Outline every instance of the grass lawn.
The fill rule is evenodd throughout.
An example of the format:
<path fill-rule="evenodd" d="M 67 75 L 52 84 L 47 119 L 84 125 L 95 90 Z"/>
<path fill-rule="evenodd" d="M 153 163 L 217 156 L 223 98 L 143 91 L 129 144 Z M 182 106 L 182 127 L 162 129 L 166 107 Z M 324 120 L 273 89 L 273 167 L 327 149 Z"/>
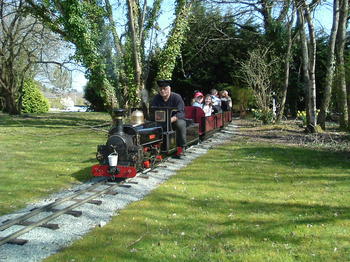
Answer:
<path fill-rule="evenodd" d="M 107 114 L 88 112 L 90 113 L 55 113 L 14 117 L 1 114 L 0 119 L 0 216 L 23 207 L 28 203 L 75 183 L 79 183 L 90 178 L 90 167 L 95 163 L 96 144 L 105 143 L 106 133 L 95 131 L 89 127 L 104 123 L 110 119 Z"/>
<path fill-rule="evenodd" d="M 350 261 L 350 255 L 350 182 L 349 173 L 350 169 L 349 152 L 338 152 L 314 148 L 300 147 L 262 142 L 251 142 L 244 138 L 237 138 L 231 143 L 217 148 L 196 160 L 144 199 L 134 203 L 124 210 L 103 228 L 97 228 L 73 245 L 50 257 L 45 261 L 153 261 L 307 261 Z"/>
<path fill-rule="evenodd" d="M 97 228 L 80 240 L 46 260 L 51 261 L 234 261 L 350 261 L 350 234 L 349 185 L 350 155 L 345 143 L 342 151 L 334 151 L 331 147 L 326 149 L 315 146 L 286 146 L 293 141 L 304 141 L 304 135 L 294 129 L 266 127 L 261 129 L 255 128 L 240 129 L 245 136 L 253 129 L 256 138 L 261 133 L 261 138 L 251 140 L 246 136 L 235 137 L 232 142 L 212 150 L 189 165 L 143 200 L 130 205 L 103 228 Z M 90 127 L 102 124 L 109 120 L 108 114 L 88 113 L 35 114 L 28 117 L 11 117 L 0 114 L 0 215 L 16 210 L 35 200 L 66 187 L 90 178 L 90 168 L 95 162 L 96 145 L 105 142 L 106 134 Z M 291 140 L 283 140 L 287 135 L 299 133 Z M 273 143 L 273 137 L 278 137 L 279 142 Z M 329 135 L 319 136 L 317 142 L 324 138 Z M 338 145 L 342 143 L 331 138 Z"/>

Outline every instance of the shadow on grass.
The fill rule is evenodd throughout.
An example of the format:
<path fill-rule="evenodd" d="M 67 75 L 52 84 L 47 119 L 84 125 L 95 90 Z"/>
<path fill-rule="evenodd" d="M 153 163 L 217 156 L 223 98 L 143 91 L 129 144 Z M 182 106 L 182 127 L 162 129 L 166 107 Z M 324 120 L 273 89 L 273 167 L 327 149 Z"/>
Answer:
<path fill-rule="evenodd" d="M 304 256 L 311 252 L 316 252 L 317 248 L 321 248 L 321 252 L 327 250 L 332 250 L 332 245 L 343 245 L 349 241 L 344 236 L 349 230 L 342 224 L 350 219 L 350 207 L 341 205 L 332 205 L 293 203 L 275 200 L 265 201 L 249 200 L 243 201 L 232 199 L 207 199 L 191 200 L 189 196 L 172 193 L 167 193 L 163 190 L 161 194 L 152 195 L 152 208 L 143 208 L 142 215 L 151 221 L 158 221 L 159 226 L 155 223 L 151 225 L 146 223 L 144 225 L 145 231 L 149 232 L 140 244 L 136 244 L 128 249 L 122 246 L 118 253 L 118 261 L 154 261 L 165 261 L 170 257 L 162 257 L 160 250 L 153 259 L 145 252 L 152 250 L 152 246 L 156 246 L 158 250 L 166 249 L 172 246 L 176 250 L 178 245 L 184 249 L 183 253 L 187 252 L 185 261 L 201 261 L 201 254 L 206 255 L 211 252 L 216 253 L 223 249 L 223 245 L 232 249 L 234 254 L 256 252 L 271 254 L 271 245 L 279 246 L 280 250 L 286 247 L 293 247 L 293 252 L 285 251 L 292 257 Z M 141 235 L 132 230 L 126 230 L 124 239 L 138 239 Z M 132 210 L 132 217 L 138 217 L 138 210 Z M 327 242 L 329 245 L 319 247 L 317 243 Z M 163 208 L 166 203 L 171 203 L 171 208 Z M 138 252 L 130 254 L 132 247 Z M 107 239 L 111 232 L 104 232 Z M 187 254 L 193 254 L 196 258 L 190 258 Z M 181 232 L 185 232 L 185 236 L 181 237 Z M 174 219 L 173 213 L 178 213 Z M 195 252 L 190 250 L 195 247 Z M 183 216 L 180 220 L 177 216 Z M 329 258 L 333 254 L 329 252 Z"/>
<path fill-rule="evenodd" d="M 297 242 L 306 236 L 287 235 L 298 226 L 305 226 L 305 229 L 317 226 L 325 226 L 350 219 L 350 208 L 347 206 L 311 204 L 303 204 L 272 201 L 239 201 L 234 199 L 222 201 L 222 199 L 190 200 L 186 197 L 182 197 L 177 194 L 167 194 L 151 200 L 154 206 L 160 206 L 167 202 L 176 207 L 182 206 L 182 210 L 190 210 L 197 209 L 198 212 L 204 214 L 201 216 L 193 216 L 193 222 L 190 214 L 182 223 L 174 225 L 180 229 L 185 228 L 191 230 L 187 225 L 199 223 L 200 226 L 223 225 L 229 230 L 222 232 L 221 237 L 233 237 L 246 236 L 250 238 L 255 238 L 258 242 L 267 238 L 270 240 L 277 241 Z M 163 215 L 157 212 L 157 216 L 152 217 L 146 216 L 151 219 L 170 218 L 169 210 L 164 210 Z M 228 217 L 231 211 L 233 215 L 229 219 Z M 236 229 L 232 232 L 233 224 Z M 211 216 L 204 216 L 207 212 Z M 164 223 L 166 224 L 166 219 L 164 219 Z"/>
<path fill-rule="evenodd" d="M 93 178 L 92 171 L 91 173 L 91 168 L 95 163 L 94 164 L 91 160 L 91 166 L 85 168 L 80 170 L 79 171 L 72 174 L 71 173 L 71 177 L 74 177 L 77 181 L 81 182 L 85 182 Z"/>
<path fill-rule="evenodd" d="M 84 115 L 77 113 L 70 115 L 67 113 L 62 114 L 58 113 L 56 114 L 50 114 L 49 116 L 39 117 L 28 117 L 24 116 L 10 117 L 8 116 L 3 118 L 0 122 L 0 127 L 24 127 L 22 126 L 28 127 L 61 128 L 72 126 L 77 126 L 77 123 L 88 125 L 97 125 L 106 123 L 106 120 L 100 119 L 96 119 L 93 115 L 91 116 Z"/>
<path fill-rule="evenodd" d="M 237 149 L 233 149 L 229 147 L 220 147 L 215 150 L 227 152 L 227 154 L 238 155 L 251 159 L 260 160 L 270 159 L 280 165 L 287 165 L 291 167 L 302 168 L 331 168 L 342 169 L 350 171 L 350 152 L 336 152 L 298 147 L 274 147 L 268 146 L 264 147 L 258 146 L 245 147 L 243 146 Z"/>
<path fill-rule="evenodd" d="M 317 251 L 317 242 L 328 242 L 331 248 L 334 243 L 349 243 L 344 236 L 349 229 L 342 229 L 341 225 L 331 229 L 331 225 L 350 219 L 350 211 L 349 207 L 326 205 L 312 205 L 266 201 L 240 201 L 232 199 L 219 200 L 196 200 L 192 201 L 187 197 L 176 194 L 162 192 L 151 197 L 152 206 L 143 208 L 141 213 L 143 217 L 133 222 L 121 221 L 123 225 L 122 241 L 111 241 L 111 236 L 119 237 L 121 225 L 112 226 L 98 232 L 99 239 L 103 239 L 105 243 L 113 243 L 115 248 L 107 248 L 113 254 L 118 254 L 115 261 L 231 261 L 229 260 L 220 260 L 231 255 L 227 253 L 220 259 L 209 259 L 208 255 L 215 256 L 215 253 L 222 252 L 228 248 L 236 256 L 240 254 L 248 258 L 250 253 L 271 254 L 271 245 L 281 247 L 275 254 L 296 257 Z M 94 250 L 93 256 L 98 257 L 106 252 L 106 244 L 96 244 L 95 238 L 91 237 L 89 242 L 79 247 L 88 250 Z M 136 207 L 128 211 L 128 217 L 138 218 L 141 211 Z M 172 249 L 177 256 L 184 254 L 184 260 L 171 259 Z M 293 252 L 286 251 L 283 255 L 285 245 L 293 247 Z M 139 231 L 133 229 L 133 223 L 137 223 L 137 227 L 144 228 Z M 165 208 L 166 203 L 171 203 L 171 207 Z M 329 247 L 327 243 L 323 248 L 327 250 Z M 145 222 L 145 218 L 149 221 L 158 221 L 156 222 Z M 108 256 L 102 261 L 109 261 Z M 175 218 L 172 213 L 178 213 Z M 273 261 L 281 261 L 279 258 Z M 332 235 L 332 240 L 328 239 Z M 141 240 L 140 242 L 131 240 Z M 332 256 L 331 251 L 328 256 Z"/>

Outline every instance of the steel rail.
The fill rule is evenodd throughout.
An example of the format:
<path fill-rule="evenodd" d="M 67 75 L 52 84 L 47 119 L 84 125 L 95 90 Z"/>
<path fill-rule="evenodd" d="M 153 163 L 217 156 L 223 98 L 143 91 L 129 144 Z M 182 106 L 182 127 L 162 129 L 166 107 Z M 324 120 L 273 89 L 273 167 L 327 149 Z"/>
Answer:
<path fill-rule="evenodd" d="M 73 199 L 87 192 L 95 192 L 92 190 L 101 185 L 108 185 L 108 180 L 107 179 L 100 182 L 94 184 L 86 189 L 80 190 L 74 194 L 61 199 L 59 199 L 45 206 L 32 210 L 27 214 L 21 216 L 4 223 L 0 227 L 0 232 L 14 225 L 25 225 L 25 221 L 30 218 L 42 212 L 53 212 L 55 213 L 37 222 L 33 222 L 29 225 L 22 229 L 8 236 L 4 237 L 0 237 L 0 246 L 31 230 L 36 227 L 43 225 L 47 222 L 63 214 L 72 209 L 92 200 L 95 197 L 107 192 L 116 187 L 121 186 L 125 183 L 132 183 L 132 179 L 128 179 L 121 183 L 115 184 L 97 192 L 85 199 Z M 60 204 L 69 200 L 73 200 L 78 202 L 66 208 L 59 211 L 51 211 L 54 207 Z M 155 169 L 158 165 L 154 166 L 156 167 L 146 169 L 142 172 L 138 172 L 137 177 L 144 178 L 148 178 L 148 176 L 145 177 L 144 175 Z M 128 187 L 130 185 L 124 185 Z"/>
<path fill-rule="evenodd" d="M 47 222 L 59 216 L 76 207 L 80 206 L 85 203 L 92 199 L 105 193 L 115 188 L 120 186 L 120 184 L 116 184 L 101 190 L 100 192 L 96 192 L 96 193 L 82 200 L 81 202 L 73 204 L 40 220 L 36 222 L 31 225 L 26 227 L 11 234 L 7 236 L 2 238 L 0 241 L 0 246 L 10 241 L 23 234 L 28 232 L 34 228 L 46 223 Z"/>
<path fill-rule="evenodd" d="M 0 226 L 0 231 L 2 231 L 10 227 L 36 215 L 43 211 L 50 209 L 55 206 L 74 198 L 84 193 L 88 192 L 97 187 L 106 183 L 106 180 L 103 180 L 103 181 L 96 183 L 89 187 L 85 189 L 81 190 L 74 194 L 58 200 L 45 206 L 30 211 L 30 213 L 23 215 L 7 222 Z"/>

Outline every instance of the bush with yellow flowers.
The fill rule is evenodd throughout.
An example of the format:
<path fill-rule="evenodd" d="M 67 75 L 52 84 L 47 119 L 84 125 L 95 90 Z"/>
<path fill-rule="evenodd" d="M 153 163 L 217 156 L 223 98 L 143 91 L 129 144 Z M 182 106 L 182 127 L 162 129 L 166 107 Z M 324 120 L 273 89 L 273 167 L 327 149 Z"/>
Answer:
<path fill-rule="evenodd" d="M 306 111 L 297 111 L 297 119 L 301 120 L 303 125 L 306 126 L 307 124 L 307 120 Z M 316 110 L 316 119 L 318 115 L 320 111 L 321 110 Z"/>
<path fill-rule="evenodd" d="M 308 124 L 307 123 L 306 111 L 297 111 L 297 119 L 301 120 L 303 124 L 304 125 Z"/>

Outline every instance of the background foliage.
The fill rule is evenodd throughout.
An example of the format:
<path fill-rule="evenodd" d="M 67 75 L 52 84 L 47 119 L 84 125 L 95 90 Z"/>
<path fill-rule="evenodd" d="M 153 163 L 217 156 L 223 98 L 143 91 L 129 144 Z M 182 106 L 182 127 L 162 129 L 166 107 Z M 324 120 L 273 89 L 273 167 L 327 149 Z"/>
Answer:
<path fill-rule="evenodd" d="M 23 91 L 22 112 L 25 113 L 47 113 L 50 107 L 48 100 L 45 98 L 40 89 L 39 84 L 35 81 L 31 79 L 26 79 L 23 86 Z"/>
<path fill-rule="evenodd" d="M 156 92 L 155 80 L 162 78 L 173 78 L 173 90 L 181 94 L 189 106 L 194 91 L 199 90 L 207 94 L 212 87 L 219 90 L 228 89 L 232 97 L 236 93 L 247 94 L 233 89 L 248 89 L 247 78 L 241 69 L 254 50 L 263 47 L 268 49 L 265 59 L 267 64 L 272 63 L 278 58 L 268 79 L 267 99 L 263 109 L 258 95 L 254 94 L 254 100 L 240 99 L 247 96 L 233 98 L 238 104 L 234 106 L 235 110 L 244 111 L 248 107 L 268 112 L 267 107 L 271 108 L 273 93 L 277 103 L 277 119 L 280 120 L 283 114 L 287 117 L 296 117 L 298 111 L 305 111 L 313 118 L 312 125 L 316 124 L 314 115 L 317 108 L 321 108 L 321 116 L 326 109 L 322 109 L 328 95 L 329 86 L 327 79 L 328 66 L 330 35 L 319 26 L 315 17 L 311 18 L 316 30 L 316 71 L 310 75 L 315 76 L 316 88 L 313 81 L 309 81 L 307 70 L 305 59 L 306 54 L 303 42 L 301 20 L 296 18 L 295 14 L 306 14 L 301 9 L 317 12 L 318 7 L 325 8 L 325 2 L 315 1 L 310 5 L 305 1 L 213 1 L 175 0 L 168 6 L 161 0 L 151 2 L 134 0 L 121 1 L 109 0 L 101 1 L 97 0 L 91 1 L 67 0 L 61 1 L 43 0 L 19 0 L 26 8 L 16 13 L 18 18 L 25 14 L 40 28 L 50 29 L 75 48 L 73 58 L 84 66 L 89 83 L 85 95 L 95 110 L 106 110 L 111 113 L 114 107 L 124 107 L 145 106 Z M 326 115 L 333 119 L 341 118 L 344 127 L 347 121 L 344 117 L 347 113 L 345 81 L 339 81 L 342 66 L 337 68 L 331 102 Z M 166 7 L 175 13 L 167 17 L 169 26 L 164 32 L 162 26 L 164 20 L 159 19 Z M 345 71 L 349 71 L 349 45 L 345 44 Z M 17 85 L 18 90 L 11 94 L 15 102 L 17 97 L 21 97 L 21 86 Z M 308 100 L 308 90 L 315 90 L 312 94 Z M 343 46 L 338 35 L 337 46 Z M 335 63 L 340 63 L 339 52 Z M 69 73 L 61 77 L 68 79 Z M 40 61 L 32 61 L 32 66 Z"/>

